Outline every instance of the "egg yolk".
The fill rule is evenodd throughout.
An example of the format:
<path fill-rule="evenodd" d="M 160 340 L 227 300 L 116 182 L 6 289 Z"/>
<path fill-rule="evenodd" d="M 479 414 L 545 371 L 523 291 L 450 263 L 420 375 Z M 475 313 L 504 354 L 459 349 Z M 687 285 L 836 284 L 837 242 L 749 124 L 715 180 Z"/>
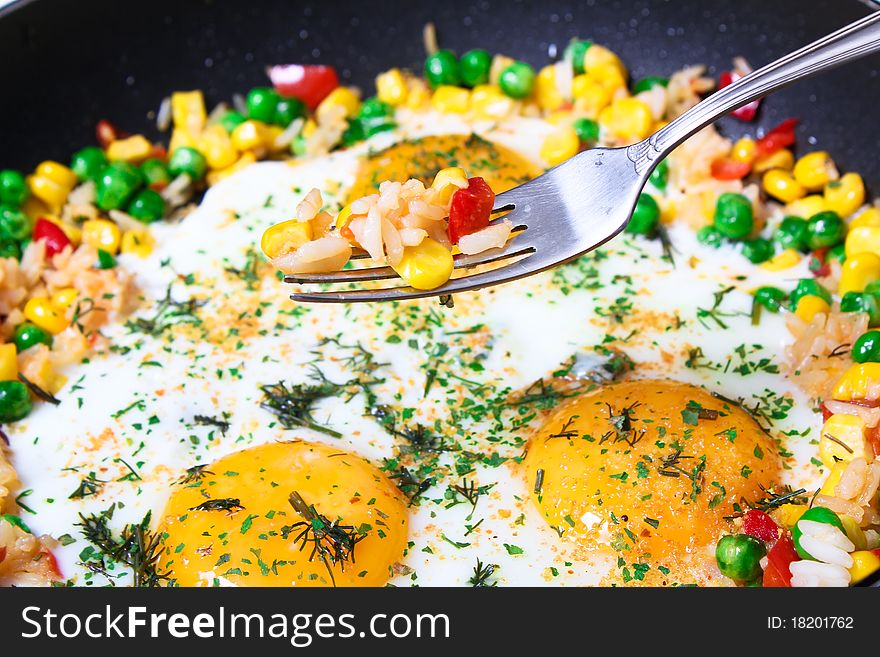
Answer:
<path fill-rule="evenodd" d="M 247 586 L 383 586 L 407 545 L 407 506 L 397 487 L 379 470 L 358 456 L 324 445 L 296 441 L 265 444 L 236 452 L 198 470 L 192 470 L 176 486 L 165 508 L 160 529 L 161 545 L 160 567 L 169 572 L 172 585 L 185 586 L 241 585 Z"/>
<path fill-rule="evenodd" d="M 378 192 L 379 182 L 387 180 L 405 180 L 416 178 L 429 186 L 439 170 L 453 166 L 461 167 L 472 177 L 482 177 L 495 193 L 500 193 L 540 175 L 541 171 L 527 159 L 508 148 L 474 135 L 440 135 L 399 142 L 383 150 L 367 155 L 360 166 L 355 183 L 349 193 L 347 202 Z"/>
<path fill-rule="evenodd" d="M 723 517 L 735 513 L 734 504 L 763 497 L 761 486 L 770 487 L 782 468 L 772 441 L 751 416 L 733 403 L 711 395 L 697 387 L 673 381 L 642 381 L 616 383 L 575 399 L 557 410 L 530 441 L 523 465 L 533 500 L 549 524 L 558 532 L 585 547 L 610 547 L 629 558 L 648 555 L 666 560 L 667 565 L 714 542 L 729 523 Z"/>

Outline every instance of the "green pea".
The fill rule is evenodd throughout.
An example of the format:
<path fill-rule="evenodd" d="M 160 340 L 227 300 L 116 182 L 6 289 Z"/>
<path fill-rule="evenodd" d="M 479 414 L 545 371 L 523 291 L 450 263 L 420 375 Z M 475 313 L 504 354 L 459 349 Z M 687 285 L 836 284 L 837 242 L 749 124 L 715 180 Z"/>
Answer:
<path fill-rule="evenodd" d="M 424 69 L 426 78 L 433 89 L 442 85 L 458 85 L 460 82 L 460 76 L 458 59 L 452 51 L 443 49 L 431 55 L 426 58 Z"/>
<path fill-rule="evenodd" d="M 133 217 L 145 223 L 151 223 L 164 217 L 166 208 L 165 202 L 162 196 L 157 192 L 151 189 L 143 189 L 136 194 L 129 204 L 126 212 Z"/>
<path fill-rule="evenodd" d="M 229 133 L 231 134 L 237 126 L 245 122 L 248 119 L 243 114 L 235 110 L 230 110 L 221 116 L 219 120 L 220 125 Z"/>
<path fill-rule="evenodd" d="M 98 256 L 98 260 L 95 268 L 103 270 L 115 268 L 117 263 L 115 257 L 110 253 L 100 248 L 97 253 Z"/>
<path fill-rule="evenodd" d="M 275 110 L 273 122 L 282 127 L 287 127 L 296 119 L 305 116 L 307 112 L 305 104 L 297 98 L 279 98 Z"/>
<path fill-rule="evenodd" d="M 574 39 L 569 43 L 564 52 L 564 58 L 572 63 L 575 74 L 580 74 L 584 73 L 584 59 L 587 51 L 592 45 L 592 41 L 586 40 Z"/>
<path fill-rule="evenodd" d="M 774 247 L 772 241 L 762 238 L 757 238 L 753 240 L 743 242 L 742 247 L 742 253 L 749 261 L 755 264 L 759 264 L 768 261 L 774 254 Z"/>
<path fill-rule="evenodd" d="M 800 251 L 806 250 L 808 246 L 808 234 L 807 221 L 802 218 L 794 216 L 786 216 L 780 223 L 773 235 L 773 239 L 780 247 L 783 250 L 791 248 Z"/>
<path fill-rule="evenodd" d="M 180 147 L 174 150 L 168 163 L 169 169 L 173 176 L 177 176 L 185 173 L 192 179 L 196 181 L 200 180 L 205 174 L 207 169 L 207 162 L 204 156 L 196 149 L 189 147 Z"/>
<path fill-rule="evenodd" d="M 53 340 L 52 335 L 48 332 L 30 322 L 24 322 L 16 327 L 13 339 L 18 352 L 22 352 L 37 344 L 44 344 L 51 347 Z"/>
<path fill-rule="evenodd" d="M 880 362 L 880 331 L 874 330 L 870 330 L 861 335 L 855 342 L 851 351 L 852 360 L 858 363 L 873 362 Z"/>
<path fill-rule="evenodd" d="M 23 212 L 17 209 L 10 207 L 0 206 L 0 240 L 19 242 L 29 237 L 32 232 L 32 223 L 29 217 Z"/>
<path fill-rule="evenodd" d="M 292 140 L 291 145 L 291 153 L 296 156 L 302 156 L 306 154 L 306 139 L 301 133 Z M 344 145 L 350 145 L 345 143 L 345 135 L 343 135 L 343 141 Z"/>
<path fill-rule="evenodd" d="M 724 576 L 739 582 L 750 582 L 757 579 L 762 573 L 760 562 L 766 554 L 766 546 L 760 539 L 744 534 L 722 536 L 716 547 L 716 559 L 719 569 Z"/>
<path fill-rule="evenodd" d="M 15 258 L 16 260 L 20 260 L 22 253 L 22 246 L 17 242 L 9 240 L 0 240 L 0 258 Z"/>
<path fill-rule="evenodd" d="M 648 91 L 658 86 L 664 88 L 668 86 L 668 79 L 663 77 L 655 76 L 648 76 L 635 83 L 632 91 L 633 95 L 646 91 Z"/>
<path fill-rule="evenodd" d="M 754 302 L 762 306 L 773 313 L 778 312 L 787 295 L 784 291 L 778 288 L 770 286 L 765 286 L 757 289 L 754 294 Z"/>
<path fill-rule="evenodd" d="M 860 292 L 847 292 L 842 298 L 840 304 L 840 311 L 847 312 L 868 313 L 869 317 L 869 326 L 873 327 L 880 324 L 880 306 L 876 297 L 870 293 Z"/>
<path fill-rule="evenodd" d="M 814 279 L 809 278 L 799 279 L 795 287 L 790 296 L 791 307 L 795 310 L 800 299 L 805 296 L 817 296 L 823 299 L 830 304 L 832 300 L 831 293 Z"/>
<path fill-rule="evenodd" d="M 510 97 L 517 99 L 522 99 L 528 97 L 531 93 L 533 89 L 535 81 L 535 73 L 533 68 L 529 64 L 522 62 L 514 62 L 502 70 L 499 79 L 499 85 L 502 91 Z"/>
<path fill-rule="evenodd" d="M 459 60 L 459 70 L 461 82 L 468 87 L 474 87 L 488 82 L 492 59 L 492 57 L 488 51 L 481 49 L 474 49 L 464 53 Z"/>
<path fill-rule="evenodd" d="M 585 144 L 594 145 L 599 141 L 599 124 L 594 120 L 587 118 L 580 118 L 575 120 L 573 126 L 577 134 L 580 141 Z"/>
<path fill-rule="evenodd" d="M 667 188 L 669 167 L 668 162 L 664 159 L 659 162 L 649 177 L 649 182 L 656 188 L 661 191 L 663 191 Z"/>
<path fill-rule="evenodd" d="M 343 146 L 350 146 L 365 139 L 366 136 L 363 124 L 359 119 L 356 118 L 351 120 L 342 135 L 341 141 Z"/>
<path fill-rule="evenodd" d="M 29 191 L 24 176 L 19 172 L 15 170 L 4 170 L 0 172 L 0 204 L 9 205 L 15 207 L 20 207 L 29 196 Z"/>
<path fill-rule="evenodd" d="M 841 243 L 829 249 L 826 255 L 826 261 L 837 261 L 842 264 L 846 261 L 845 244 Z"/>
<path fill-rule="evenodd" d="M 152 189 L 161 189 L 168 185 L 172 179 L 171 174 L 166 164 L 161 159 L 151 158 L 142 163 L 140 169 L 146 185 Z"/>
<path fill-rule="evenodd" d="M 246 99 L 247 113 L 249 118 L 267 123 L 274 123 L 276 110 L 280 97 L 278 93 L 271 87 L 257 87 L 250 90 Z"/>
<path fill-rule="evenodd" d="M 878 297 L 878 301 L 880 301 L 880 280 L 876 281 L 872 281 L 865 286 L 864 291 L 868 293 Z"/>
<path fill-rule="evenodd" d="M 753 212 L 751 202 L 742 194 L 728 192 L 720 195 L 716 203 L 714 218 L 714 224 L 717 230 L 724 236 L 733 240 L 743 239 L 753 231 Z"/>
<path fill-rule="evenodd" d="M 814 249 L 834 246 L 842 241 L 844 237 L 846 229 L 845 225 L 843 221 L 835 211 L 824 211 L 814 215 L 808 220 L 807 229 L 808 236 L 807 241 L 809 248 Z"/>
<path fill-rule="evenodd" d="M 0 520 L 3 520 L 27 533 L 32 533 L 30 529 L 24 522 L 21 518 L 15 515 L 11 514 L 0 514 Z"/>
<path fill-rule="evenodd" d="M 389 104 L 382 101 L 375 97 L 371 97 L 362 102 L 358 115 L 361 118 L 366 118 L 387 117 L 393 115 L 393 109 Z"/>
<path fill-rule="evenodd" d="M 5 423 L 14 422 L 22 419 L 28 415 L 32 408 L 32 402 L 28 388 L 22 383 L 18 381 L 0 381 L 0 423 Z"/>
<path fill-rule="evenodd" d="M 699 243 L 707 247 L 716 248 L 720 247 L 724 240 L 724 237 L 716 227 L 712 226 L 704 226 L 697 231 L 696 237 Z"/>
<path fill-rule="evenodd" d="M 97 206 L 103 210 L 120 209 L 124 206 L 142 183 L 140 172 L 131 164 L 119 161 L 111 163 L 105 167 L 97 181 L 96 196 Z"/>
<path fill-rule="evenodd" d="M 97 181 L 108 162 L 105 152 L 101 148 L 93 146 L 89 146 L 78 151 L 72 156 L 70 169 L 76 174 L 80 181 Z"/>
<path fill-rule="evenodd" d="M 637 202 L 631 218 L 625 230 L 629 233 L 644 235 L 648 235 L 652 233 L 656 226 L 660 215 L 660 210 L 658 205 L 654 198 L 646 193 L 641 193 Z"/>
<path fill-rule="evenodd" d="M 801 545 L 800 542 L 803 532 L 800 526 L 801 521 L 806 520 L 832 525 L 845 533 L 844 527 L 839 517 L 832 511 L 824 507 L 814 506 L 803 513 L 792 529 L 792 537 L 795 548 L 798 554 L 804 559 L 815 560 Z"/>

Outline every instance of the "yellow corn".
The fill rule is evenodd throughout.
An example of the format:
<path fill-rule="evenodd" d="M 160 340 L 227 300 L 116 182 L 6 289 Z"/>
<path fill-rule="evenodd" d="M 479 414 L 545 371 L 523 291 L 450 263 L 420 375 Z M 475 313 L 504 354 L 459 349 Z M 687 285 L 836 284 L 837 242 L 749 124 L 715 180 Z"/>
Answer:
<path fill-rule="evenodd" d="M 27 301 L 24 310 L 24 314 L 26 318 L 34 324 L 54 335 L 59 333 L 68 327 L 68 321 L 63 314 L 58 312 L 52 305 L 49 299 L 45 297 L 33 297 Z"/>
<path fill-rule="evenodd" d="M 832 398 L 841 401 L 864 400 L 874 401 L 880 398 L 880 363 L 867 362 L 853 364 L 843 375 L 833 389 Z"/>
<path fill-rule="evenodd" d="M 493 85 L 479 85 L 471 91 L 470 102 L 470 107 L 476 119 L 500 119 L 509 116 L 513 111 L 515 101 L 501 92 L 499 88 Z"/>
<path fill-rule="evenodd" d="M 403 105 L 407 101 L 408 92 L 406 81 L 400 69 L 393 68 L 378 75 L 375 81 L 377 92 L 377 96 L 379 100 L 393 106 Z"/>
<path fill-rule="evenodd" d="M 62 313 L 72 306 L 79 296 L 79 293 L 77 289 L 72 287 L 58 289 L 50 298 L 50 302 L 52 306 Z"/>
<path fill-rule="evenodd" d="M 778 509 L 773 515 L 775 520 L 782 526 L 789 529 L 793 527 L 808 508 L 806 505 L 786 504 Z"/>
<path fill-rule="evenodd" d="M 593 44 L 586 51 L 583 64 L 584 70 L 588 73 L 599 67 L 611 65 L 617 68 L 625 78 L 627 72 L 625 67 L 622 62 L 616 54 L 610 50 L 598 44 Z"/>
<path fill-rule="evenodd" d="M 213 170 L 224 169 L 235 163 L 238 158 L 238 154 L 226 129 L 221 124 L 214 124 L 204 129 L 197 141 L 199 151 L 205 156 L 208 166 Z"/>
<path fill-rule="evenodd" d="M 536 78 L 535 85 L 535 96 L 538 104 L 544 111 L 553 111 L 559 108 L 566 100 L 559 90 L 556 79 L 556 66 L 551 64 L 546 66 L 541 69 Z"/>
<path fill-rule="evenodd" d="M 839 463 L 835 463 L 829 466 L 829 472 L 824 483 L 822 485 L 820 491 L 823 494 L 831 496 L 836 496 L 836 488 L 844 472 L 848 466 L 849 463 L 841 462 Z"/>
<path fill-rule="evenodd" d="M 41 200 L 31 195 L 25 201 L 20 209 L 33 221 L 40 217 L 45 215 L 50 212 L 49 207 Z"/>
<path fill-rule="evenodd" d="M 135 135 L 125 139 L 113 141 L 108 147 L 106 151 L 107 158 L 112 161 L 139 162 L 148 158 L 153 153 L 153 144 L 142 135 Z"/>
<path fill-rule="evenodd" d="M 120 249 L 123 254 L 128 254 L 140 257 L 146 257 L 152 252 L 154 244 L 154 240 L 147 229 L 131 229 L 122 234 Z"/>
<path fill-rule="evenodd" d="M 340 86 L 335 89 L 326 97 L 321 101 L 316 110 L 316 117 L 319 123 L 325 122 L 326 118 L 337 111 L 341 107 L 344 111 L 344 118 L 349 118 L 356 115 L 360 107 L 360 98 L 357 92 L 352 88 Z"/>
<path fill-rule="evenodd" d="M 198 135 L 204 127 L 206 122 L 206 110 L 202 91 L 183 91 L 173 93 L 171 98 L 172 116 L 174 127 L 185 131 L 192 135 Z M 175 150 L 171 147 L 170 151 Z"/>
<path fill-rule="evenodd" d="M 548 114 L 545 118 L 545 120 L 552 125 L 560 127 L 573 125 L 575 117 L 574 113 L 569 110 L 558 110 Z"/>
<path fill-rule="evenodd" d="M 828 467 L 832 467 L 835 463 L 849 461 L 855 458 L 863 458 L 867 456 L 869 448 L 866 439 L 867 428 L 865 422 L 861 417 L 853 415 L 834 414 L 824 423 L 819 443 L 819 455 L 823 463 Z"/>
<path fill-rule="evenodd" d="M 853 213 L 865 203 L 865 190 L 863 181 L 860 175 L 856 173 L 847 173 L 837 181 L 830 182 L 825 188 L 824 195 L 828 209 L 836 212 L 842 217 L 847 217 Z"/>
<path fill-rule="evenodd" d="M 852 516 L 842 513 L 839 517 L 844 528 L 844 532 L 854 545 L 857 550 L 864 550 L 867 546 L 867 539 L 865 534 L 859 526 L 858 523 Z"/>
<path fill-rule="evenodd" d="M 755 140 L 747 137 L 743 137 L 736 142 L 733 146 L 730 156 L 734 161 L 751 163 L 755 158 L 757 148 Z"/>
<path fill-rule="evenodd" d="M 447 85 L 442 85 L 436 88 L 431 99 L 431 104 L 436 110 L 447 113 L 463 113 L 468 110 L 470 93 L 466 88 Z"/>
<path fill-rule="evenodd" d="M 771 169 L 764 174 L 762 181 L 762 186 L 766 193 L 775 198 L 785 203 L 789 203 L 802 197 L 806 194 L 806 190 L 799 184 L 789 172 L 782 169 Z"/>
<path fill-rule="evenodd" d="M 540 156 L 551 166 L 555 166 L 565 161 L 578 153 L 580 146 L 580 141 L 574 128 L 569 124 L 557 128 L 546 137 L 540 149 Z"/>
<path fill-rule="evenodd" d="M 826 206 L 824 196 L 817 194 L 811 194 L 795 200 L 787 204 L 785 208 L 786 214 L 807 218 L 826 210 Z"/>
<path fill-rule="evenodd" d="M 863 251 L 847 257 L 842 267 L 838 293 L 842 296 L 849 292 L 862 292 L 869 283 L 880 279 L 880 256 L 873 252 Z"/>
<path fill-rule="evenodd" d="M 350 204 L 343 207 L 340 211 L 335 220 L 335 225 L 338 231 L 348 225 L 351 220 L 352 214 L 351 206 Z"/>
<path fill-rule="evenodd" d="M 278 137 L 284 132 L 284 128 L 276 125 L 267 125 L 263 134 L 264 142 L 264 147 L 269 150 L 275 152 L 287 148 L 287 146 L 280 147 L 276 145 Z"/>
<path fill-rule="evenodd" d="M 599 123 L 606 127 L 617 138 L 625 140 L 640 140 L 646 138 L 650 133 L 653 123 L 651 108 L 641 100 L 632 97 L 616 99 L 599 114 Z M 587 53 L 595 46 L 591 46 Z"/>
<path fill-rule="evenodd" d="M 572 90 L 575 108 L 588 118 L 595 119 L 599 116 L 600 112 L 610 104 L 613 92 L 586 74 L 580 74 L 573 79 Z"/>
<path fill-rule="evenodd" d="M 311 241 L 313 237 L 312 227 L 309 222 L 294 220 L 289 220 L 273 225 L 264 232 L 261 241 L 261 249 L 268 258 L 272 259 L 293 252 L 307 242 Z"/>
<path fill-rule="evenodd" d="M 208 172 L 206 179 L 209 185 L 213 185 L 232 174 L 243 169 L 256 161 L 256 156 L 251 152 L 244 152 L 233 164 L 223 169 L 212 170 Z"/>
<path fill-rule="evenodd" d="M 798 159 L 793 168 L 793 174 L 798 183 L 809 191 L 819 191 L 829 182 L 837 179 L 839 175 L 833 161 L 826 151 L 816 151 L 805 155 Z"/>
<path fill-rule="evenodd" d="M 448 281 L 452 274 L 454 262 L 452 253 L 445 246 L 430 238 L 425 238 L 419 245 L 411 247 L 405 247 L 402 259 L 393 269 L 412 287 L 418 289 L 433 289 Z"/>
<path fill-rule="evenodd" d="M 781 271 L 796 266 L 801 260 L 801 254 L 797 251 L 793 249 L 786 249 L 760 265 L 761 268 L 770 271 Z"/>
<path fill-rule="evenodd" d="M 867 252 L 880 254 L 880 226 L 860 225 L 861 226 L 851 227 L 847 234 L 845 244 L 845 252 L 848 258 L 856 254 Z"/>
<path fill-rule="evenodd" d="M 603 63 L 595 66 L 589 69 L 586 74 L 592 79 L 613 93 L 618 90 L 626 87 L 626 77 L 625 70 L 611 63 Z"/>
<path fill-rule="evenodd" d="M 51 161 L 44 161 L 36 167 L 34 174 L 26 178 L 32 195 L 41 200 L 53 211 L 59 210 L 77 181 L 76 175 L 67 167 L 57 162 Z"/>
<path fill-rule="evenodd" d="M 756 159 L 753 165 L 753 172 L 758 173 L 762 173 L 771 169 L 777 168 L 787 170 L 791 170 L 794 164 L 794 157 L 792 152 L 787 149 L 781 149 L 770 155 Z"/>
<path fill-rule="evenodd" d="M 261 148 L 265 145 L 267 130 L 266 124 L 260 121 L 252 120 L 247 120 L 235 127 L 231 135 L 232 146 L 239 151 L 246 151 Z"/>
<path fill-rule="evenodd" d="M 183 147 L 196 148 L 197 145 L 195 137 L 189 131 L 184 128 L 174 128 L 169 143 L 168 152 L 173 152 L 178 149 Z"/>
<path fill-rule="evenodd" d="M 437 190 L 436 202 L 442 204 L 447 204 L 456 190 L 468 187 L 468 178 L 466 172 L 461 167 L 448 167 L 439 171 L 436 175 L 431 185 L 432 189 Z"/>
<path fill-rule="evenodd" d="M 78 227 L 70 223 L 62 221 L 59 217 L 49 214 L 42 214 L 38 217 L 59 226 L 74 246 L 78 246 L 82 241 L 82 230 Z"/>
<path fill-rule="evenodd" d="M 17 353 L 15 344 L 7 343 L 0 345 L 0 381 L 16 381 L 18 376 Z"/>
<path fill-rule="evenodd" d="M 812 295 L 805 295 L 799 300 L 795 311 L 795 315 L 805 322 L 809 324 L 818 313 L 823 313 L 827 314 L 830 310 L 830 306 L 826 300 L 818 296 Z"/>
<path fill-rule="evenodd" d="M 422 108 L 430 102 L 431 96 L 430 88 L 425 81 L 417 78 L 412 78 L 407 81 L 408 94 L 406 102 L 406 106 L 411 109 L 417 110 Z"/>
<path fill-rule="evenodd" d="M 76 175 L 71 169 L 64 165 L 54 161 L 44 161 L 37 166 L 33 175 L 46 178 L 54 182 L 63 187 L 72 188 L 76 185 L 78 180 Z"/>
<path fill-rule="evenodd" d="M 851 583 L 855 584 L 863 580 L 870 575 L 880 569 L 880 558 L 872 551 L 861 550 L 851 553 L 853 564 L 849 569 L 851 579 Z"/>
<path fill-rule="evenodd" d="M 880 208 L 876 207 L 870 207 L 862 212 L 851 221 L 849 225 L 850 230 L 860 227 L 880 227 Z"/>
<path fill-rule="evenodd" d="M 121 237 L 121 232 L 117 225 L 112 221 L 101 219 L 96 219 L 83 222 L 82 233 L 82 239 L 84 243 L 112 254 L 116 254 L 119 249 Z"/>

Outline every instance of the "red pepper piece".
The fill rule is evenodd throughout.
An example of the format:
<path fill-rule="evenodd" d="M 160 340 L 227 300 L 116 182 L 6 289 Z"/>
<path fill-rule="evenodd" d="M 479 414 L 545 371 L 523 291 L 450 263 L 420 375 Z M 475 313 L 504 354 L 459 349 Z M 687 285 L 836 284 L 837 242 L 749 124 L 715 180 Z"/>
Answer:
<path fill-rule="evenodd" d="M 800 119 L 790 118 L 781 123 L 756 142 L 756 159 L 768 156 L 795 143 L 795 129 Z"/>
<path fill-rule="evenodd" d="M 296 97 L 308 106 L 312 111 L 332 91 L 339 86 L 339 79 L 334 67 L 322 65 L 303 65 L 292 64 L 271 66 L 268 70 L 268 74 L 276 91 L 284 97 Z"/>
<path fill-rule="evenodd" d="M 768 543 L 774 542 L 778 539 L 779 533 L 779 529 L 776 523 L 768 514 L 756 509 L 751 509 L 743 515 L 743 532 L 748 535 L 758 538 Z"/>
<path fill-rule="evenodd" d="M 54 223 L 43 218 L 38 218 L 34 227 L 32 237 L 34 241 L 43 240 L 45 245 L 45 254 L 48 259 L 64 250 L 66 247 L 71 245 L 71 241 L 61 228 Z"/>
<path fill-rule="evenodd" d="M 43 550 L 40 552 L 41 558 L 47 559 L 51 573 L 54 575 L 54 579 L 58 580 L 63 579 L 63 576 L 54 553 L 49 550 Z"/>
<path fill-rule="evenodd" d="M 791 587 L 791 574 L 789 566 L 792 562 L 800 560 L 790 536 L 788 532 L 784 532 L 776 543 L 767 554 L 768 564 L 764 572 L 763 583 L 764 587 Z"/>
<path fill-rule="evenodd" d="M 478 231 L 488 226 L 495 198 L 495 194 L 482 177 L 473 177 L 468 179 L 468 187 L 456 190 L 452 196 L 449 214 L 448 231 L 449 239 L 452 244 L 457 244 L 461 237 Z"/>
<path fill-rule="evenodd" d="M 827 260 L 828 248 L 821 248 L 813 251 L 808 267 L 815 277 L 825 277 L 831 275 L 831 267 Z"/>
<path fill-rule="evenodd" d="M 727 158 L 719 158 L 712 162 L 711 167 L 711 174 L 714 179 L 725 181 L 743 179 L 751 171 L 751 164 L 747 162 L 740 162 Z"/>
<path fill-rule="evenodd" d="M 96 136 L 98 141 L 102 148 L 106 148 L 114 141 L 128 137 L 129 133 L 123 131 L 109 121 L 102 119 L 96 125 Z"/>
<path fill-rule="evenodd" d="M 734 117 L 745 122 L 753 122 L 756 116 L 762 100 L 758 99 L 747 104 L 730 113 Z M 743 77 L 741 74 L 735 71 L 725 71 L 720 74 L 719 78 L 718 89 L 720 90 Z"/>

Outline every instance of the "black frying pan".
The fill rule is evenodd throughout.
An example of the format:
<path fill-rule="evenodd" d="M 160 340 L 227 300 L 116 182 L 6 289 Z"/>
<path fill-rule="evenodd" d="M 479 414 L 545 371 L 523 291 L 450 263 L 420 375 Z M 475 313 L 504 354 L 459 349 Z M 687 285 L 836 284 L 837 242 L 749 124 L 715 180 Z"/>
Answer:
<path fill-rule="evenodd" d="M 47 157 L 65 162 L 74 150 L 95 142 L 94 125 L 104 117 L 126 130 L 158 137 L 149 114 L 172 89 L 204 89 L 210 104 L 265 83 L 264 66 L 274 63 L 324 63 L 336 66 L 344 80 L 371 90 L 376 73 L 396 65 L 420 70 L 423 62 L 422 27 L 434 21 L 442 46 L 459 52 L 478 46 L 543 66 L 551 49 L 560 51 L 573 36 L 589 37 L 620 54 L 636 79 L 649 74 L 667 75 L 687 64 L 706 63 L 714 74 L 729 67 L 733 56 L 744 55 L 756 68 L 880 7 L 880 3 L 854 0 L 541 0 L 364 2 L 356 0 L 138 0 L 20 0 L 0 11 L 0 166 L 26 170 Z M 758 125 L 769 127 L 790 116 L 800 117 L 799 143 L 829 150 L 841 168 L 860 172 L 875 195 L 880 189 L 880 123 L 877 119 L 880 102 L 880 58 L 876 55 L 779 92 L 764 104 Z M 731 137 L 756 128 L 725 118 L 721 129 Z"/>

